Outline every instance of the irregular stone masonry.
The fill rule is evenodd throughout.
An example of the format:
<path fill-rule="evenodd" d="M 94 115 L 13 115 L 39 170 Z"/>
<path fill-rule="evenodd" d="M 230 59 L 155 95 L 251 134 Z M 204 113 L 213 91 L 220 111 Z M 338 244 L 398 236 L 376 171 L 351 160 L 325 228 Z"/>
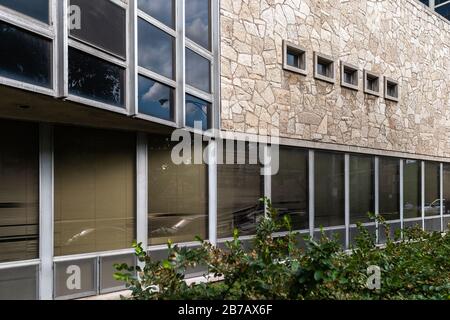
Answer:
<path fill-rule="evenodd" d="M 221 121 L 223 130 L 260 134 L 268 134 L 291 138 L 445 157 L 450 157 L 450 23 L 431 11 L 415 0 L 221 0 Z M 362 73 L 363 68 L 399 81 L 400 99 L 398 103 L 363 94 Z M 284 39 L 307 49 L 307 77 L 282 69 L 282 43 Z M 336 58 L 336 84 L 330 84 L 313 78 L 313 50 Z M 358 92 L 340 87 L 339 59 L 360 67 L 360 89 Z"/>

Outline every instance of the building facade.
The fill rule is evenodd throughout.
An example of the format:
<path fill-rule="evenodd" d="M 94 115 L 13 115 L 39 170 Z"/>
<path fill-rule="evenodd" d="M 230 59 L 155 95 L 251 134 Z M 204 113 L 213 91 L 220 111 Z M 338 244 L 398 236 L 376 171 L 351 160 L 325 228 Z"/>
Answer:
<path fill-rule="evenodd" d="M 258 199 L 267 195 L 281 213 L 290 214 L 295 229 L 302 235 L 319 236 L 321 228 L 329 235 L 337 235 L 344 248 L 350 248 L 356 235 L 356 223 L 362 222 L 382 244 L 385 232 L 367 214 L 383 215 L 393 232 L 416 224 L 426 230 L 444 231 L 450 219 L 450 65 L 450 1 L 384 0 L 95 0 L 0 0 L 0 285 L 0 299 L 73 299 L 123 290 L 122 284 L 113 280 L 113 263 L 135 263 L 131 242 L 141 242 L 155 260 L 164 257 L 167 239 L 185 246 L 195 246 L 194 237 L 198 235 L 220 246 L 230 238 L 237 227 L 243 240 L 251 241 L 257 219 L 265 212 Z M 182 129 L 203 145 L 207 162 L 174 164 L 171 155 L 176 142 L 170 138 L 174 129 Z M 256 145 L 247 139 L 269 138 L 263 147 L 266 156 L 278 151 L 279 162 L 277 174 L 260 174 L 265 162 L 250 160 Z M 203 273 L 200 269 L 191 271 L 192 276 Z M 222 158 L 234 160 L 222 165 Z"/>

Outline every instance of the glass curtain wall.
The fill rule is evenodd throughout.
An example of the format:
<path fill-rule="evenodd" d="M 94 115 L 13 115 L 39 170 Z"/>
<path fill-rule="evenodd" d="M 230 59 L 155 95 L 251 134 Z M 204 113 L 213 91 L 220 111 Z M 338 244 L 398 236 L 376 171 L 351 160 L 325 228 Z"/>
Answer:
<path fill-rule="evenodd" d="M 375 160 L 373 156 L 351 155 L 350 158 L 350 223 L 354 224 L 358 222 L 364 223 L 365 222 L 374 222 L 374 220 L 369 218 L 369 214 L 374 214 L 374 209 L 375 201 L 374 197 L 375 193 L 374 186 L 374 166 Z"/>
<path fill-rule="evenodd" d="M 328 152 L 315 152 L 315 216 L 314 225 L 316 228 L 321 227 L 338 226 L 345 225 L 345 195 L 344 154 Z"/>
<path fill-rule="evenodd" d="M 264 207 L 259 200 L 264 194 L 264 176 L 261 175 L 261 168 L 260 164 L 256 163 L 251 164 L 249 160 L 250 156 L 250 150 L 254 151 L 254 145 L 247 144 L 245 151 L 232 148 L 227 145 L 223 150 L 223 154 L 224 164 L 219 164 L 217 168 L 218 198 L 218 206 L 217 210 L 218 218 L 218 228 L 217 233 L 219 238 L 224 238 L 233 236 L 234 229 L 238 229 L 241 236 L 250 235 L 255 234 L 257 221 L 264 213 Z M 230 164 L 229 159 L 232 159 L 234 164 Z"/>
<path fill-rule="evenodd" d="M 294 230 L 303 230 L 309 228 L 308 195 L 308 151 L 297 148 L 280 147 L 279 152 L 279 170 L 277 174 L 272 176 L 271 189 L 272 204 L 278 211 L 280 215 L 289 214 L 292 222 L 292 226 Z"/>
<path fill-rule="evenodd" d="M 173 242 L 193 242 L 196 236 L 206 239 L 208 232 L 208 167 L 203 161 L 200 165 L 194 163 L 194 152 L 191 153 L 190 161 L 179 165 L 174 164 L 171 158 L 172 147 L 177 143 L 171 141 L 170 136 L 153 135 L 149 137 L 148 154 L 148 239 L 149 245 L 166 244 L 169 239 Z"/>
<path fill-rule="evenodd" d="M 404 160 L 404 175 L 403 179 L 404 201 L 403 205 L 404 215 L 404 219 L 413 218 L 418 218 L 422 216 L 421 209 L 421 161 L 413 160 Z"/>
<path fill-rule="evenodd" d="M 54 199 L 55 233 L 54 246 L 55 256 L 77 254 L 130 248 L 132 243 L 135 239 L 135 209 L 136 181 L 135 169 L 136 157 L 136 137 L 133 133 L 75 127 L 56 126 L 54 132 Z"/>
<path fill-rule="evenodd" d="M 5 262 L 34 259 L 39 258 L 39 140 L 38 125 L 33 123 L 0 120 L 0 263 Z"/>

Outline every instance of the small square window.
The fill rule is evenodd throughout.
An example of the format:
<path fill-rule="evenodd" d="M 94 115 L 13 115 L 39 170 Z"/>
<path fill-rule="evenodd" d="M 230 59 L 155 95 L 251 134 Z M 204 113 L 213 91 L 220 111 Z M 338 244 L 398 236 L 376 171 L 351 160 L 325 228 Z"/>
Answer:
<path fill-rule="evenodd" d="M 341 86 L 351 89 L 355 90 L 359 90 L 359 72 L 358 67 L 352 65 L 341 61 Z"/>
<path fill-rule="evenodd" d="M 397 102 L 399 101 L 399 87 L 398 82 L 390 78 L 386 77 L 384 78 L 385 90 L 385 99 Z"/>
<path fill-rule="evenodd" d="M 332 58 L 315 52 L 314 55 L 314 77 L 317 79 L 325 81 L 331 83 L 335 84 L 335 75 L 334 66 L 335 64 L 333 59 Z"/>
<path fill-rule="evenodd" d="M 306 50 L 294 44 L 290 43 L 286 41 L 283 41 L 283 69 L 304 75 L 307 75 L 306 64 Z"/>
<path fill-rule="evenodd" d="M 364 70 L 364 92 L 368 94 L 376 96 L 380 96 L 380 78 L 377 74 Z"/>

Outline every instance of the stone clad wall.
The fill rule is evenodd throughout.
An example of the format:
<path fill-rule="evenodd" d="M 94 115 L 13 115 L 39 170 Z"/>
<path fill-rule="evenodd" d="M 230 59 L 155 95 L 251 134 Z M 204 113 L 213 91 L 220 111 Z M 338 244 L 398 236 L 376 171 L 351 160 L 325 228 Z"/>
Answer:
<path fill-rule="evenodd" d="M 221 104 L 222 129 L 230 131 L 278 135 L 284 137 L 436 156 L 450 157 L 450 24 L 415 0 L 221 0 Z M 360 92 L 351 91 L 340 86 L 339 64 L 336 64 L 337 83 L 333 85 L 313 78 L 313 50 L 341 60 L 392 78 L 400 82 L 400 102 L 396 103 L 363 94 L 362 86 L 362 71 L 360 75 Z M 282 42 L 283 38 L 308 49 L 307 58 L 307 77 L 282 70 Z"/>

